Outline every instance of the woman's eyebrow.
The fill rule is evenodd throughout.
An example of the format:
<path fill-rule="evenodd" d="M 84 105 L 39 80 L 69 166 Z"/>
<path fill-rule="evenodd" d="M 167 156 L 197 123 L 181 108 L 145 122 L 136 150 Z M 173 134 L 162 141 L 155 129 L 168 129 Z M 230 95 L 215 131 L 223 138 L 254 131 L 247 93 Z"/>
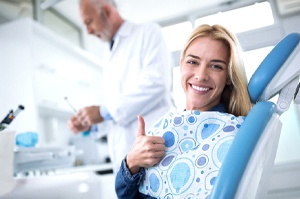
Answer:
<path fill-rule="evenodd" d="M 212 59 L 214 60 L 211 60 L 211 62 L 217 62 L 224 63 L 226 65 L 227 64 L 226 61 L 216 59 Z"/>
<path fill-rule="evenodd" d="M 187 57 L 191 57 L 196 59 L 200 59 L 200 57 L 195 55 L 189 54 L 185 56 Z"/>
<path fill-rule="evenodd" d="M 227 62 L 226 61 L 217 59 L 213 59 L 209 61 L 212 62 L 218 62 L 216 63 L 220 62 L 218 63 L 224 63 L 226 66 Z M 192 54 L 189 54 L 185 56 L 187 57 L 191 57 L 197 59 L 202 59 L 200 57 Z"/>

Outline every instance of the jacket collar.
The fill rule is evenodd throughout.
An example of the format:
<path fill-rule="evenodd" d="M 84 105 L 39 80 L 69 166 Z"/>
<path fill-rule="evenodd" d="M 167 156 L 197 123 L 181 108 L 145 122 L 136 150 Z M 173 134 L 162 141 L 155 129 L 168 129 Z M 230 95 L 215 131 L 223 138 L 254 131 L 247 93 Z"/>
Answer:
<path fill-rule="evenodd" d="M 134 24 L 130 22 L 125 20 L 120 27 L 116 33 L 115 38 L 120 37 L 125 37 L 129 35 L 130 35 L 131 32 L 134 25 Z"/>
<path fill-rule="evenodd" d="M 116 47 L 114 46 L 118 46 L 119 41 L 122 37 L 126 37 L 130 35 L 132 31 L 132 29 L 134 25 L 134 24 L 130 22 L 125 20 L 119 28 L 115 34 L 112 40 L 114 41 L 113 47 L 114 45 L 113 49 L 111 49 L 112 52 L 114 48 Z M 111 41 L 109 44 L 109 48 L 111 43 Z"/>

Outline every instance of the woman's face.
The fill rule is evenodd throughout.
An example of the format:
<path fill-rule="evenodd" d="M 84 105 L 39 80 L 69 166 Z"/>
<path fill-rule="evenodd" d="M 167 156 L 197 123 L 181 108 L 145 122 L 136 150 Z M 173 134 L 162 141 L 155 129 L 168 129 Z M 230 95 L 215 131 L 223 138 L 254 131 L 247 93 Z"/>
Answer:
<path fill-rule="evenodd" d="M 223 43 L 219 41 L 210 39 L 209 37 L 199 37 L 193 41 L 187 49 L 185 54 L 181 61 L 180 67 L 181 73 L 181 80 L 182 86 L 186 95 L 186 110 L 195 110 L 206 111 L 210 109 L 219 103 L 220 103 L 222 93 L 224 88 L 226 84 L 232 84 L 228 76 L 228 70 L 229 50 L 227 46 Z"/>

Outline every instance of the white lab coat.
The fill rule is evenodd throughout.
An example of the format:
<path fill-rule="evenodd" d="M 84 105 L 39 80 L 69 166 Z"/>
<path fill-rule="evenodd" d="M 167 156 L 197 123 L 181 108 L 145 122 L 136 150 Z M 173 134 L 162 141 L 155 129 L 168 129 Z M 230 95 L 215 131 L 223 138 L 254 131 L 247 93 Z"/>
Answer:
<path fill-rule="evenodd" d="M 172 95 L 172 66 L 171 56 L 166 47 L 160 28 L 157 24 L 151 23 L 140 25 L 125 21 L 117 33 L 112 51 L 108 50 L 107 61 L 104 67 L 104 91 L 105 105 L 114 120 L 107 125 L 109 153 L 113 163 L 115 173 L 118 171 L 122 161 L 133 144 L 136 134 L 138 125 L 137 118 L 139 114 L 144 117 L 146 125 L 146 130 L 158 119 L 162 116 L 174 106 Z"/>

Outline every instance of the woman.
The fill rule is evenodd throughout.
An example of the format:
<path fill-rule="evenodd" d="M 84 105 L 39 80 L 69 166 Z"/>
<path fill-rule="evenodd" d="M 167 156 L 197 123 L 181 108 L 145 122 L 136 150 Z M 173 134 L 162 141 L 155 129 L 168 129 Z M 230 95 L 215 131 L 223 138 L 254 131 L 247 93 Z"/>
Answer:
<path fill-rule="evenodd" d="M 147 134 L 153 136 L 146 136 L 143 118 L 138 116 L 139 126 L 136 141 L 123 161 L 116 179 L 116 191 L 119 198 L 187 198 L 192 197 L 203 198 L 208 197 L 215 178 L 232 140 L 243 120 L 242 116 L 246 116 L 252 106 L 249 97 L 247 89 L 247 82 L 239 44 L 235 36 L 222 26 L 218 25 L 211 26 L 207 25 L 201 25 L 194 30 L 188 39 L 182 52 L 180 65 L 181 81 L 186 97 L 186 110 L 180 112 L 172 111 L 164 116 Z"/>

